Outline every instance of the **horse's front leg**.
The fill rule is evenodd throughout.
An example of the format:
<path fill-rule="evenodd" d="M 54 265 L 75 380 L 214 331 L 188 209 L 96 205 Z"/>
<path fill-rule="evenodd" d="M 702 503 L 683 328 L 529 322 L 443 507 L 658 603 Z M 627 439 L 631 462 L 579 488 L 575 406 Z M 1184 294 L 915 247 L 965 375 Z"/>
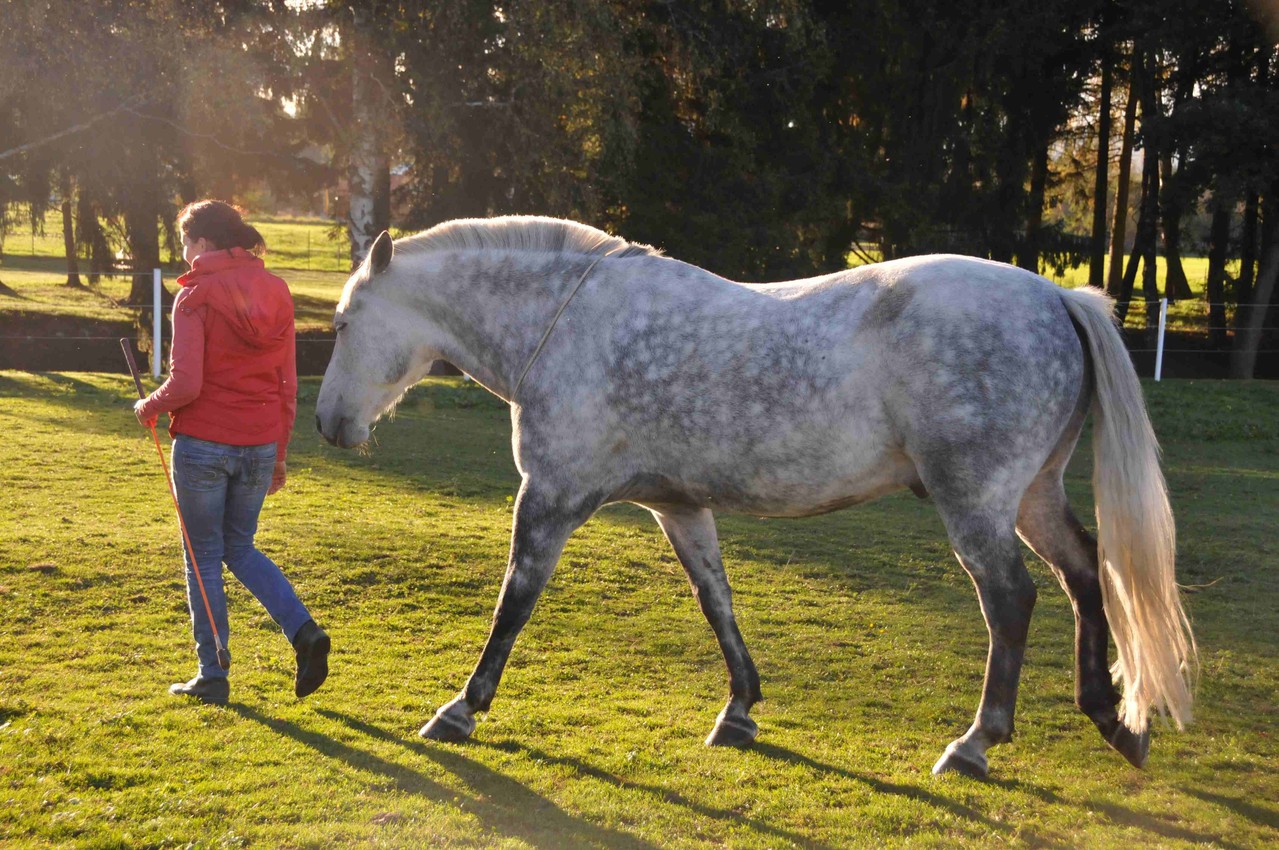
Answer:
<path fill-rule="evenodd" d="M 759 727 L 749 716 L 750 707 L 761 699 L 759 676 L 736 623 L 731 604 L 731 590 L 724 570 L 712 512 L 706 509 L 665 509 L 652 511 L 684 567 L 701 610 L 713 629 L 725 658 L 730 680 L 730 699 L 718 717 L 714 728 L 706 740 L 706 745 L 745 745 L 755 738 Z"/>
<path fill-rule="evenodd" d="M 510 653 L 520 631 L 529 619 L 535 604 L 551 575 L 569 535 L 586 520 L 597 506 L 553 496 L 526 479 L 516 500 L 509 562 L 495 612 L 489 636 L 479 661 L 461 694 L 439 709 L 434 718 L 418 732 L 424 738 L 447 741 L 459 741 L 468 738 L 475 729 L 475 713 L 488 710 Z"/>

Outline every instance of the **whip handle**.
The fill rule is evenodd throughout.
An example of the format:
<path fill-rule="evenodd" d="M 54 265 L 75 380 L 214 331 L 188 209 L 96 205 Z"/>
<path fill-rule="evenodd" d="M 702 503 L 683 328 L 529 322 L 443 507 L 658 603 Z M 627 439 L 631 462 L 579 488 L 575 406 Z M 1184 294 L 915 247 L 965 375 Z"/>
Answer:
<path fill-rule="evenodd" d="M 121 338 L 120 344 L 125 356 L 140 399 L 146 397 L 139 371 L 129 339 Z"/>

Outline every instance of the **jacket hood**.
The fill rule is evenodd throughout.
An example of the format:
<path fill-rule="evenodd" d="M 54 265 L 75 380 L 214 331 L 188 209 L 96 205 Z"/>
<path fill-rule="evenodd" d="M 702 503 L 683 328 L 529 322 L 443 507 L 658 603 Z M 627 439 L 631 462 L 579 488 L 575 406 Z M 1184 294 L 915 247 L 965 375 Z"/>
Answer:
<path fill-rule="evenodd" d="M 193 308 L 202 304 L 220 313 L 246 346 L 259 349 L 274 348 L 285 341 L 294 321 L 293 301 L 284 281 L 266 271 L 262 260 L 242 248 L 219 250 L 197 256 L 191 270 L 178 278 L 179 285 L 185 288 L 184 306 Z"/>

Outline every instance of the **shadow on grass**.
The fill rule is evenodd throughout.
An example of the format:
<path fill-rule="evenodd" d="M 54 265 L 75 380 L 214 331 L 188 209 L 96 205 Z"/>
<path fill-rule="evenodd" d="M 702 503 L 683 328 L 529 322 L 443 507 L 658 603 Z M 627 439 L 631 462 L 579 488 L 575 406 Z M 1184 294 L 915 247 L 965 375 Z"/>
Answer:
<path fill-rule="evenodd" d="M 437 803 L 456 806 L 477 818 L 485 827 L 496 833 L 516 837 L 534 846 L 552 850 L 569 845 L 602 845 L 633 850 L 657 850 L 656 846 L 621 831 L 590 823 L 565 812 L 548 799 L 507 777 L 454 752 L 417 745 L 336 712 L 322 710 L 318 712 L 368 736 L 401 744 L 418 755 L 426 756 L 464 781 L 475 793 L 473 797 L 458 801 L 456 791 L 414 770 L 285 720 L 267 716 L 248 705 L 233 703 L 228 707 L 243 718 L 253 721 L 314 750 L 321 755 L 340 761 L 357 770 L 375 773 L 393 782 L 401 790 Z"/>
<path fill-rule="evenodd" d="M 756 743 L 752 750 L 763 755 L 793 764 L 803 765 L 815 771 L 850 779 L 864 784 L 877 793 L 899 795 L 945 810 L 958 817 L 978 823 L 992 830 L 1013 836 L 1033 847 L 1054 846 L 1056 841 L 1019 828 L 1017 824 L 996 821 L 970 807 L 915 786 L 888 782 L 841 768 L 821 763 L 809 757 L 775 745 Z M 1109 801 L 1088 800 L 1076 805 L 1049 789 L 1027 781 L 991 778 L 984 783 L 1007 790 L 1022 792 L 1038 798 L 1047 804 L 1059 806 L 1080 805 L 1088 810 L 1102 814 L 1114 823 L 1137 828 L 1165 839 L 1232 848 L 1240 848 L 1221 835 L 1196 832 L 1149 813 L 1137 811 Z M 1209 801 L 1218 803 L 1258 823 L 1275 826 L 1276 815 L 1268 810 L 1234 799 L 1188 788 L 1190 793 Z"/>
<path fill-rule="evenodd" d="M 1012 835 L 1013 827 L 1008 824 L 997 821 L 966 805 L 916 786 L 882 781 L 871 776 L 820 762 L 810 757 L 773 744 L 757 742 L 751 746 L 752 751 L 769 758 L 795 765 L 801 765 L 815 772 L 850 780 L 864 785 L 876 793 L 902 797 L 943 810 L 955 816 L 981 825 L 994 831 Z M 1022 832 L 1019 836 L 1032 846 L 1047 846 L 1049 842 L 1032 834 Z"/>
<path fill-rule="evenodd" d="M 832 850 L 829 846 L 795 832 L 776 827 L 733 811 L 699 803 L 666 788 L 626 780 L 572 757 L 558 756 L 513 742 L 494 743 L 472 740 L 465 746 L 492 749 L 520 756 L 539 763 L 570 768 L 580 777 L 589 777 L 624 791 L 639 793 L 685 809 L 694 814 L 720 822 L 749 828 L 761 835 L 780 839 L 813 850 Z M 415 754 L 434 761 L 485 794 L 502 794 L 504 789 L 492 787 L 482 781 L 485 775 L 497 775 L 462 755 L 454 748 L 408 740 L 367 723 L 335 711 L 319 709 L 318 713 L 341 723 L 358 732 L 380 740 L 396 743 Z M 649 846 L 627 835 L 628 844 L 616 846 Z M 510 783 L 509 779 L 502 778 L 501 782 Z"/>
<path fill-rule="evenodd" d="M 1243 850 L 1242 846 L 1226 839 L 1223 835 L 1198 832 L 1178 825 L 1158 816 L 1145 812 L 1136 811 L 1117 804 L 1105 801 L 1089 800 L 1081 804 L 1086 808 L 1104 815 L 1116 824 L 1133 827 L 1151 833 L 1165 839 L 1182 841 L 1198 845 L 1208 845 L 1226 848 L 1230 850 Z"/>
<path fill-rule="evenodd" d="M 292 295 L 295 308 L 295 316 L 299 324 L 318 323 L 326 327 L 330 324 L 341 290 L 335 290 L 332 297 L 321 297 L 304 294 L 294 291 Z"/>
<path fill-rule="evenodd" d="M 1204 801 L 1221 806 L 1258 825 L 1279 829 L 1279 810 L 1264 807 L 1253 802 L 1236 798 L 1197 788 L 1184 788 L 1185 792 Z"/>
<path fill-rule="evenodd" d="M 1009 790 L 1021 791 L 1038 797 L 1046 803 L 1065 806 L 1076 805 L 1089 811 L 1101 814 L 1115 824 L 1136 828 L 1153 834 L 1165 839 L 1218 846 L 1232 850 L 1242 850 L 1242 846 L 1229 841 L 1224 835 L 1198 832 L 1172 823 L 1166 818 L 1148 812 L 1138 811 L 1112 802 L 1094 799 L 1075 802 L 1064 799 L 1049 789 L 1018 779 L 992 779 L 985 780 L 990 784 Z M 1268 815 L 1273 819 L 1275 815 L 1237 800 L 1194 789 L 1184 789 L 1189 793 L 1211 802 L 1216 802 L 1251 819 L 1256 819 L 1234 807 L 1243 806 L 1255 814 Z"/>

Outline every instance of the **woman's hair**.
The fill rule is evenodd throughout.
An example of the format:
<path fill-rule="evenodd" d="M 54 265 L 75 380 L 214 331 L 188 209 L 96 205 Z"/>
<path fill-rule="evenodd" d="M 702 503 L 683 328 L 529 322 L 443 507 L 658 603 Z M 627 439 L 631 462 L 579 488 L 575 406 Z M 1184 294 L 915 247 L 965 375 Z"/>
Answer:
<path fill-rule="evenodd" d="M 243 248 L 258 256 L 266 251 L 265 241 L 258 230 L 244 221 L 240 209 L 226 202 L 218 200 L 202 200 L 186 205 L 178 215 L 178 224 L 181 232 L 191 240 L 205 239 L 217 249 Z"/>

